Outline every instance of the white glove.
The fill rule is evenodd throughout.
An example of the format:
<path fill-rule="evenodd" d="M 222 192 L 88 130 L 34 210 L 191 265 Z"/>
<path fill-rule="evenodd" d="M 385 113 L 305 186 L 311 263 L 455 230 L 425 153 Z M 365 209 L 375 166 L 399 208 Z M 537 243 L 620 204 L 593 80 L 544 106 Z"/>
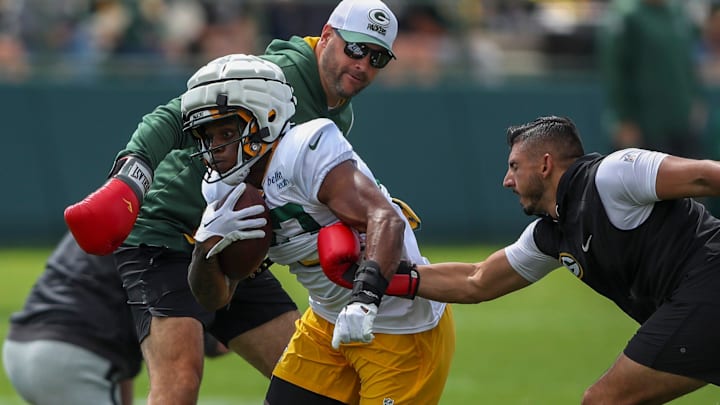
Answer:
<path fill-rule="evenodd" d="M 261 205 L 255 205 L 244 208 L 238 211 L 233 210 L 236 203 L 246 188 L 245 183 L 239 183 L 231 192 L 225 201 L 220 207 L 216 207 L 220 201 L 209 202 L 202 216 L 200 225 L 194 237 L 197 242 L 204 242 L 212 236 L 221 236 L 221 240 L 213 246 L 206 256 L 206 260 L 220 252 L 232 243 L 239 240 L 265 238 L 265 231 L 257 228 L 263 227 L 268 221 L 264 218 L 247 218 L 264 212 L 265 207 Z"/>
<path fill-rule="evenodd" d="M 332 341 L 332 347 L 337 350 L 341 346 L 339 344 L 356 342 L 369 343 L 375 338 L 372 332 L 374 321 L 377 315 L 378 307 L 374 304 L 367 304 L 359 302 L 355 302 L 344 307 L 338 316 L 334 329 Z"/>

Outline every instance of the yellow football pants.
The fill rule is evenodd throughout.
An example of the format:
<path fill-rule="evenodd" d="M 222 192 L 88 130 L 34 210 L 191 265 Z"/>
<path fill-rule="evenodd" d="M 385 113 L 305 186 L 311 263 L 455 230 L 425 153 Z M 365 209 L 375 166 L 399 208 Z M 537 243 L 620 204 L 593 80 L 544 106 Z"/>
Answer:
<path fill-rule="evenodd" d="M 455 327 L 451 309 L 449 304 L 436 328 L 424 332 L 401 335 L 376 333 L 373 342 L 366 344 L 359 343 L 341 346 L 338 352 L 331 347 L 334 325 L 315 314 L 312 310 L 308 309 L 296 324 L 297 328 L 284 354 L 273 372 L 275 376 L 306 389 L 349 404 L 430 405 L 439 402 L 449 371 L 455 348 Z"/>

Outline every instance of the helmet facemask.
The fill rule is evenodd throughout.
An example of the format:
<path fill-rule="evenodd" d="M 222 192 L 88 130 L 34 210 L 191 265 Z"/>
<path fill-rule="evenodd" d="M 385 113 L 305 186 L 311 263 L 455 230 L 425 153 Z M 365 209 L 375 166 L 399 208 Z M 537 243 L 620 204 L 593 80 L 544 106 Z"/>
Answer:
<path fill-rule="evenodd" d="M 199 151 L 195 156 L 202 156 L 212 173 L 205 176 L 205 181 L 214 182 L 221 180 L 234 186 L 245 180 L 254 164 L 270 152 L 280 138 L 291 125 L 291 119 L 295 112 L 295 100 L 291 86 L 286 82 L 284 74 L 277 65 L 254 56 L 241 54 L 233 54 L 216 59 L 198 70 L 188 81 L 188 90 L 181 96 L 181 110 L 183 117 L 183 129 L 199 140 Z M 211 145 L 211 139 L 203 135 L 203 125 L 229 117 L 238 119 L 238 138 L 225 142 L 221 145 Z M 218 163 L 226 169 L 227 162 L 218 162 L 215 155 L 221 148 L 235 145 L 239 144 L 236 161 L 232 168 L 220 173 Z"/>
<path fill-rule="evenodd" d="M 209 169 L 203 179 L 210 184 L 221 180 L 226 183 L 236 185 L 245 180 L 254 164 L 270 151 L 276 142 L 267 142 L 262 139 L 266 137 L 263 133 L 268 131 L 259 129 L 258 121 L 250 111 L 242 107 L 228 107 L 224 108 L 210 109 L 194 114 L 193 118 L 199 118 L 190 121 L 185 129 L 197 140 L 199 152 L 195 156 L 201 155 L 204 163 Z M 212 145 L 213 137 L 206 134 L 206 126 L 210 124 L 231 119 L 237 129 L 238 135 L 218 144 Z M 214 154 L 225 148 L 237 148 L 236 163 L 229 169 L 222 171 Z"/>

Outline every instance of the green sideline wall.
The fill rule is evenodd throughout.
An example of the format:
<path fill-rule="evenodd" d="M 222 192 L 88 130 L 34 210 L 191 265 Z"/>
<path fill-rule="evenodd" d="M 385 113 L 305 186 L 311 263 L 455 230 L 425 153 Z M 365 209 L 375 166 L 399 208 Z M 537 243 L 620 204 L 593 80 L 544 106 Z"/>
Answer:
<path fill-rule="evenodd" d="M 587 150 L 606 152 L 607 146 L 602 123 L 603 98 L 601 88 L 594 82 L 509 84 L 486 87 L 452 84 L 434 88 L 372 86 L 354 100 L 356 119 L 349 138 L 381 181 L 398 197 L 410 203 L 424 222 L 417 238 L 422 242 L 448 242 L 473 241 L 505 242 L 512 240 L 529 220 L 520 210 L 516 196 L 502 187 L 508 149 L 505 142 L 505 130 L 508 126 L 531 120 L 541 115 L 565 115 L 575 120 L 583 135 Z M 65 230 L 62 214 L 64 207 L 81 199 L 103 183 L 116 153 L 126 142 L 142 115 L 182 91 L 182 82 L 133 83 L 105 82 L 101 84 L 64 84 L 0 85 L 0 112 L 5 150 L 2 160 L 5 190 L 0 201 L 0 246 L 54 243 Z"/>

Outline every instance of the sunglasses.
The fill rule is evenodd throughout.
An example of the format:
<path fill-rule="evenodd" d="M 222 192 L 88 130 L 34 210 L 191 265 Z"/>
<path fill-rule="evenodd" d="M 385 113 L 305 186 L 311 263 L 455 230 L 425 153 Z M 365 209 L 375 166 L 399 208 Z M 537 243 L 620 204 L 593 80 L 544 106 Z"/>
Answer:
<path fill-rule="evenodd" d="M 385 67 L 394 56 L 385 50 L 376 50 L 372 49 L 367 45 L 363 43 L 349 42 L 345 41 L 344 53 L 349 57 L 357 60 L 362 59 L 369 54 L 370 56 L 370 64 L 372 67 L 380 69 Z"/>

